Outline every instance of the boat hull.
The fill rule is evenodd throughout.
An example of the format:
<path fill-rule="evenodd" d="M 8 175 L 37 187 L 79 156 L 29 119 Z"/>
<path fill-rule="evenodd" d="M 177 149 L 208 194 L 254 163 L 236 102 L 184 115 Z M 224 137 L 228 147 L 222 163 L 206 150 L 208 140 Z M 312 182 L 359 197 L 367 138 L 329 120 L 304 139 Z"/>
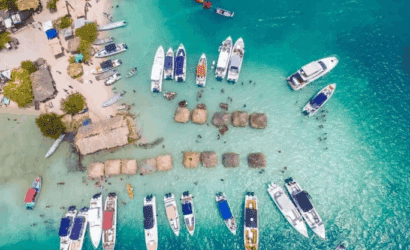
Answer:
<path fill-rule="evenodd" d="M 144 207 L 148 206 L 152 206 L 153 217 L 152 215 L 153 223 L 152 228 L 148 229 L 145 228 L 145 239 L 147 250 L 157 250 L 158 244 L 158 238 L 157 221 L 156 202 L 156 201 L 155 197 L 151 197 L 150 200 L 146 198 L 144 198 Z"/>
<path fill-rule="evenodd" d="M 127 51 L 128 48 L 126 44 L 122 43 L 118 44 L 116 44 L 116 50 L 114 51 L 107 52 L 106 49 L 104 49 L 98 52 L 93 56 L 96 58 L 101 58 L 113 56 L 121 53 Z"/>
<path fill-rule="evenodd" d="M 181 198 L 181 202 L 183 206 L 184 220 L 186 227 L 190 235 L 193 236 L 193 235 L 195 231 L 195 224 L 196 224 L 194 207 L 192 195 L 188 193 L 189 194 L 185 195 L 183 194 Z M 191 212 L 192 213 L 188 214 L 185 212 L 184 211 L 184 207 L 185 203 L 186 205 L 190 204 L 191 208 Z"/>
<path fill-rule="evenodd" d="M 230 61 L 230 64 L 228 68 L 227 79 L 227 81 L 235 83 L 238 80 L 242 65 L 244 55 L 245 51 L 245 46 L 242 38 L 239 38 L 235 43 L 233 47 L 233 50 Z"/>
<path fill-rule="evenodd" d="M 314 105 L 311 104 L 311 101 L 308 102 L 303 109 L 302 112 L 310 117 L 317 113 L 318 110 L 324 106 L 327 101 L 331 98 L 336 88 L 336 84 L 330 84 L 317 93 L 311 100 L 314 100 L 318 95 L 323 93 L 323 94 L 327 96 L 327 99 L 318 107 Z"/>
<path fill-rule="evenodd" d="M 65 136 L 65 134 L 61 134 L 60 136 L 53 144 L 50 148 L 48 152 L 46 153 L 45 158 L 47 158 L 53 154 L 58 147 L 59 145 L 63 140 Z"/>
<path fill-rule="evenodd" d="M 103 249 L 106 250 L 114 250 L 116 238 L 117 215 L 117 195 L 114 193 L 109 193 L 106 198 L 105 203 L 104 212 L 108 211 L 113 212 L 111 226 L 112 227 L 108 229 L 104 229 L 104 225 L 103 228 L 102 239 L 103 245 Z"/>
<path fill-rule="evenodd" d="M 166 211 L 167 218 L 170 226 L 176 236 L 179 236 L 180 228 L 179 216 L 176 202 L 173 194 L 169 194 L 169 197 L 165 196 L 164 198 L 164 202 Z"/>
<path fill-rule="evenodd" d="M 89 225 L 90 237 L 94 247 L 95 248 L 97 249 L 100 243 L 102 235 L 102 214 L 103 208 L 102 197 L 101 193 L 94 195 L 94 197 L 90 200 L 89 219 Z M 90 215 L 93 214 L 93 216 Z"/>
<path fill-rule="evenodd" d="M 83 246 L 85 234 L 87 228 L 88 218 L 88 209 L 85 211 L 80 211 L 80 212 L 77 216 L 77 218 L 82 217 L 84 218 L 84 221 L 83 226 L 81 230 L 80 237 L 77 239 L 79 240 L 72 240 L 70 244 L 69 250 L 81 250 Z"/>
<path fill-rule="evenodd" d="M 68 230 L 69 231 L 68 235 L 63 237 L 61 235 L 60 238 L 60 250 L 68 250 L 71 242 L 70 237 L 71 230 L 73 226 L 72 224 Z M 73 209 L 75 210 L 69 211 L 67 212 L 65 216 L 66 217 L 70 217 L 73 222 L 77 214 L 77 210 Z"/>
<path fill-rule="evenodd" d="M 236 235 L 236 231 L 237 229 L 235 217 L 232 215 L 232 217 L 223 220 L 228 229 L 235 235 Z M 224 193 L 218 193 L 216 196 L 216 201 L 219 205 L 219 203 L 225 201 L 227 205 L 227 200 L 227 199 Z M 219 208 L 220 212 L 223 218 L 223 212 L 219 206 Z M 232 213 L 231 210 L 228 204 L 227 207 L 228 205 L 229 213 L 233 214 Z"/>
<path fill-rule="evenodd" d="M 227 71 L 233 48 L 233 42 L 231 37 L 229 36 L 222 44 L 220 47 L 220 52 L 216 66 L 215 73 L 215 75 L 218 80 L 222 80 L 226 77 Z"/>
<path fill-rule="evenodd" d="M 113 22 L 109 24 L 102 26 L 101 25 L 98 29 L 98 31 L 105 31 L 114 29 L 126 26 L 127 24 L 124 19 L 123 21 Z"/>
<path fill-rule="evenodd" d="M 120 100 L 124 95 L 124 93 L 119 93 L 121 94 L 118 94 L 112 97 L 108 100 L 103 103 L 102 106 L 103 107 L 107 107 L 112 105 Z"/>
<path fill-rule="evenodd" d="M 165 59 L 164 50 L 162 46 L 160 46 L 157 50 L 156 54 L 155 55 L 154 61 L 151 74 L 151 91 L 155 93 L 162 92 L 163 71 L 164 69 L 164 61 Z"/>
<path fill-rule="evenodd" d="M 244 227 L 244 241 L 245 249 L 248 250 L 257 250 L 258 248 L 259 241 L 258 218 L 257 197 L 252 194 L 249 194 L 245 196 L 245 200 Z"/>
<path fill-rule="evenodd" d="M 114 38 L 112 37 L 109 37 L 105 38 L 99 39 L 93 43 L 95 44 L 93 45 L 102 45 L 110 43 L 114 41 Z"/>

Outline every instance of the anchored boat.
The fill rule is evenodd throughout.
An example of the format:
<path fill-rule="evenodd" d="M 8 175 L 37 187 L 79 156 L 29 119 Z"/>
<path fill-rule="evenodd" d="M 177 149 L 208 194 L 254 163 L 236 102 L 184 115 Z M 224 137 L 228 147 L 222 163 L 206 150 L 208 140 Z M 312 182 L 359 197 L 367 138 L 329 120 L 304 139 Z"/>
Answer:
<path fill-rule="evenodd" d="M 144 205 L 143 209 L 144 219 L 145 238 L 147 249 L 148 250 L 157 250 L 158 244 L 157 220 L 156 203 L 155 197 L 151 195 L 150 195 L 144 198 Z"/>
<path fill-rule="evenodd" d="M 130 78 L 134 76 L 137 72 L 137 67 L 134 68 L 127 73 L 126 78 Z"/>
<path fill-rule="evenodd" d="M 28 210 L 32 210 L 34 207 L 36 203 L 41 190 L 41 185 L 42 179 L 41 181 L 41 176 L 37 176 L 33 182 L 31 188 L 28 189 L 26 194 L 25 201 L 26 209 Z"/>
<path fill-rule="evenodd" d="M 130 198 L 133 199 L 134 198 L 134 194 L 132 186 L 129 184 L 127 184 L 127 191 Z"/>
<path fill-rule="evenodd" d="M 195 218 L 194 211 L 193 198 L 191 194 L 187 191 L 185 192 L 184 192 L 181 198 L 182 208 L 182 209 L 184 216 L 184 220 L 187 228 L 191 236 L 194 234 L 195 228 Z"/>
<path fill-rule="evenodd" d="M 94 45 L 102 45 L 113 42 L 114 41 L 114 37 L 102 37 L 104 38 L 97 39 L 94 43 Z"/>
<path fill-rule="evenodd" d="M 258 248 L 259 237 L 258 224 L 257 198 L 254 194 L 253 192 L 249 193 L 245 196 L 245 212 L 244 221 L 245 219 L 244 228 L 244 240 L 245 250 L 257 250 Z"/>
<path fill-rule="evenodd" d="M 155 93 L 161 92 L 162 90 L 163 71 L 164 69 L 164 62 L 165 58 L 163 46 L 159 46 L 155 55 L 151 76 L 151 91 Z"/>
<path fill-rule="evenodd" d="M 106 86 L 109 86 L 113 84 L 122 78 L 121 74 L 119 73 L 115 73 L 106 80 L 105 83 Z"/>
<path fill-rule="evenodd" d="M 108 60 L 101 63 L 99 67 L 96 68 L 91 70 L 90 73 L 91 73 L 95 75 L 101 74 L 110 70 L 111 69 L 118 67 L 121 65 L 122 65 L 122 61 L 118 59 L 114 60 Z"/>
<path fill-rule="evenodd" d="M 165 205 L 166 213 L 171 228 L 177 237 L 178 236 L 180 231 L 180 227 L 179 216 L 177 207 L 175 199 L 173 194 L 169 193 L 165 195 L 164 200 Z"/>
<path fill-rule="evenodd" d="M 117 69 L 110 69 L 101 74 L 96 76 L 97 77 L 95 77 L 97 81 L 106 79 L 107 78 L 108 78 L 119 71 L 115 70 Z"/>
<path fill-rule="evenodd" d="M 65 134 L 61 134 L 59 137 L 53 144 L 48 151 L 45 156 L 45 158 L 47 158 L 53 154 L 58 147 L 59 145 L 63 140 L 65 136 Z"/>
<path fill-rule="evenodd" d="M 77 211 L 74 206 L 70 206 L 64 218 L 61 219 L 60 227 L 59 231 L 60 241 L 60 250 L 68 250 L 71 242 L 70 237 L 71 233 L 77 213 Z"/>
<path fill-rule="evenodd" d="M 102 104 L 102 107 L 107 107 L 112 105 L 120 100 L 125 94 L 124 92 L 113 96 Z"/>
<path fill-rule="evenodd" d="M 69 250 L 81 250 L 83 245 L 85 233 L 86 231 L 88 220 L 88 209 L 89 208 L 85 207 L 80 210 L 80 212 L 75 219 L 72 231 L 70 237 L 71 242 Z"/>
<path fill-rule="evenodd" d="M 205 87 L 206 82 L 207 64 L 207 60 L 205 54 L 202 54 L 200 58 L 199 62 L 197 66 L 196 73 L 196 84 L 200 87 Z"/>
<path fill-rule="evenodd" d="M 303 113 L 306 115 L 311 116 L 315 114 L 332 96 L 336 88 L 336 84 L 330 84 L 324 88 L 309 101 L 303 109 Z"/>
<path fill-rule="evenodd" d="M 215 13 L 216 13 L 223 16 L 228 17 L 232 17 L 234 16 L 234 12 L 228 11 L 221 8 L 217 8 L 215 9 Z"/>
<path fill-rule="evenodd" d="M 234 82 L 238 80 L 242 65 L 245 50 L 244 47 L 244 43 L 242 38 L 239 38 L 235 43 L 233 48 L 233 52 L 232 52 L 229 66 L 228 71 L 227 81 Z"/>
<path fill-rule="evenodd" d="M 116 237 L 117 215 L 117 195 L 114 193 L 109 193 L 105 201 L 104 215 L 103 220 L 103 234 L 102 238 L 103 244 L 103 249 L 106 250 L 114 250 Z"/>
<path fill-rule="evenodd" d="M 220 192 L 216 194 L 216 200 L 218 204 L 219 208 L 220 211 L 226 225 L 231 232 L 232 232 L 235 236 L 237 227 L 235 219 L 231 212 L 231 210 L 228 204 L 227 199 L 224 193 Z"/>
<path fill-rule="evenodd" d="M 118 28 L 125 26 L 128 23 L 124 20 L 116 22 L 112 22 L 106 25 L 100 26 L 99 25 L 98 31 L 105 31 Z"/>
<path fill-rule="evenodd" d="M 113 44 L 115 43 L 107 45 L 106 45 L 104 49 L 99 51 L 99 52 L 94 55 L 96 58 L 100 58 L 112 56 L 126 51 L 128 48 L 126 44 L 124 43 Z"/>
<path fill-rule="evenodd" d="M 101 193 L 98 193 L 94 195 L 90 201 L 90 208 L 88 212 L 89 220 L 89 227 L 91 240 L 93 244 L 94 248 L 96 248 L 97 249 L 101 240 L 102 232 L 102 224 L 103 208 L 102 197 Z"/>
<path fill-rule="evenodd" d="M 172 49 L 173 48 L 169 48 L 169 49 L 166 54 L 165 58 L 164 69 L 164 79 L 166 80 L 173 79 L 174 75 L 174 53 Z"/>
<path fill-rule="evenodd" d="M 222 44 L 219 48 L 220 53 L 219 56 L 217 63 L 216 70 L 215 69 L 216 78 L 220 80 L 224 79 L 226 75 L 233 48 L 233 42 L 231 37 L 229 36 Z"/>
<path fill-rule="evenodd" d="M 177 51 L 175 61 L 175 81 L 180 82 L 182 82 L 186 80 L 186 59 L 187 61 L 186 55 L 186 51 L 183 45 L 184 44 L 180 44 Z"/>

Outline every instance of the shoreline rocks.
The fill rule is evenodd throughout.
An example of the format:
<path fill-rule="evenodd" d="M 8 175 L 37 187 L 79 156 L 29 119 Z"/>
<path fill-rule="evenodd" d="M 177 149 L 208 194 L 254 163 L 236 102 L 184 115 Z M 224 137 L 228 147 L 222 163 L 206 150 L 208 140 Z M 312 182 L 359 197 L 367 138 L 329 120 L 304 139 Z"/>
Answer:
<path fill-rule="evenodd" d="M 234 168 L 239 166 L 239 155 L 235 153 L 229 152 L 231 153 L 227 153 L 223 154 L 222 158 L 222 162 L 224 166 L 225 167 L 230 168 Z"/>
<path fill-rule="evenodd" d="M 265 168 L 266 166 L 266 158 L 264 154 L 262 153 L 252 153 L 248 155 L 248 163 L 249 167 L 254 168 Z"/>
<path fill-rule="evenodd" d="M 218 162 L 218 157 L 216 153 L 212 151 L 205 151 L 207 152 L 202 152 L 200 155 L 200 160 L 202 165 L 208 168 L 217 166 Z"/>
<path fill-rule="evenodd" d="M 261 113 L 252 113 L 249 117 L 249 123 L 252 128 L 258 129 L 262 129 L 266 128 L 267 124 L 267 118 L 265 114 Z"/>
<path fill-rule="evenodd" d="M 184 152 L 183 163 L 183 165 L 187 168 L 196 168 L 200 160 L 199 158 L 199 154 L 196 152 Z"/>

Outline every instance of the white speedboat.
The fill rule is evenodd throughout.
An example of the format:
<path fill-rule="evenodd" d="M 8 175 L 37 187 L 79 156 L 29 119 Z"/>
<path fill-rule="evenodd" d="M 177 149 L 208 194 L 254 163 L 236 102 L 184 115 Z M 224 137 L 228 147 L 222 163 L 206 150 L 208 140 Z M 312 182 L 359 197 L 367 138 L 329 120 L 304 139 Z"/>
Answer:
<path fill-rule="evenodd" d="M 234 12 L 228 11 L 221 8 L 217 8 L 215 9 L 215 13 L 216 13 L 223 16 L 228 17 L 232 17 L 234 16 Z"/>
<path fill-rule="evenodd" d="M 47 158 L 53 154 L 59 145 L 63 140 L 65 136 L 65 134 L 61 134 L 59 137 L 53 144 L 48 151 L 45 156 L 45 158 Z"/>
<path fill-rule="evenodd" d="M 77 209 L 76 211 L 75 206 L 70 206 L 64 218 L 62 218 L 60 225 L 59 233 L 60 239 L 60 250 L 68 250 L 71 242 L 70 237 L 71 232 L 74 224 L 74 220 L 75 220 L 77 213 Z"/>
<path fill-rule="evenodd" d="M 155 55 L 154 62 L 152 67 L 151 80 L 151 91 L 155 93 L 161 92 L 162 90 L 163 73 L 164 69 L 164 61 L 165 59 L 164 50 L 162 46 L 160 46 L 157 50 L 156 54 Z"/>
<path fill-rule="evenodd" d="M 74 221 L 74 223 L 70 236 L 70 241 L 71 239 L 69 250 L 81 250 L 83 245 L 85 233 L 87 228 L 88 216 L 88 209 L 89 208 L 85 207 L 80 210 L 80 211 Z"/>
<path fill-rule="evenodd" d="M 145 239 L 147 250 L 157 250 L 158 244 L 157 220 L 156 203 L 156 198 L 151 195 L 150 195 L 144 198 L 144 204 L 143 211 L 144 219 Z"/>
<path fill-rule="evenodd" d="M 186 55 L 186 51 L 183 45 L 184 44 L 180 44 L 177 51 L 175 60 L 174 67 L 175 75 L 174 73 L 175 81 L 180 82 L 182 82 L 186 80 L 186 59 L 187 61 Z"/>
<path fill-rule="evenodd" d="M 293 90 L 297 90 L 301 89 L 309 84 L 309 83 L 314 81 L 331 71 L 338 63 L 338 59 L 335 57 L 329 57 L 318 60 L 319 61 L 314 61 L 304 66 L 299 70 L 295 73 L 287 78 L 289 84 Z"/>
<path fill-rule="evenodd" d="M 205 87 L 206 82 L 207 64 L 207 60 L 205 54 L 202 54 L 199 60 L 196 71 L 196 84 L 200 87 Z"/>
<path fill-rule="evenodd" d="M 102 201 L 102 197 L 101 193 L 96 193 L 90 201 L 90 208 L 88 212 L 89 218 L 89 228 L 91 240 L 93 244 L 94 248 L 96 248 L 97 249 L 101 240 L 102 232 L 103 205 Z"/>
<path fill-rule="evenodd" d="M 94 55 L 96 58 L 100 58 L 112 56 L 126 51 L 128 48 L 126 44 L 122 43 L 114 44 L 115 43 L 107 45 L 106 45 L 104 49 L 102 50 L 101 50 Z"/>
<path fill-rule="evenodd" d="M 112 105 L 117 102 L 121 99 L 122 99 L 125 94 L 125 92 L 121 93 L 120 93 L 113 96 L 102 104 L 102 107 L 107 107 Z"/>
<path fill-rule="evenodd" d="M 117 69 L 110 69 L 101 74 L 96 76 L 97 77 L 95 77 L 97 81 L 103 80 L 110 77 L 114 74 L 118 72 Z"/>
<path fill-rule="evenodd" d="M 258 221 L 258 217 L 257 198 L 252 191 L 251 193 L 249 193 L 245 196 L 244 227 L 244 240 L 245 250 L 257 250 L 258 248 L 259 238 Z"/>
<path fill-rule="evenodd" d="M 242 65 L 245 49 L 243 39 L 239 38 L 235 43 L 233 47 L 233 51 L 231 55 L 228 71 L 227 81 L 234 82 L 238 80 Z"/>
<path fill-rule="evenodd" d="M 98 31 L 103 31 L 119 28 L 127 25 L 127 23 L 124 19 L 123 21 L 112 22 L 108 24 L 104 25 L 98 27 Z"/>
<path fill-rule="evenodd" d="M 180 231 L 180 227 L 179 216 L 177 207 L 175 199 L 173 194 L 169 193 L 165 195 L 164 200 L 165 205 L 166 213 L 171 228 L 177 237 L 178 236 Z"/>
<path fill-rule="evenodd" d="M 323 239 L 326 239 L 325 232 L 325 228 L 321 218 L 318 214 L 310 201 L 308 193 L 303 190 L 298 183 L 291 178 L 285 180 L 287 189 L 292 198 L 292 199 L 296 206 L 299 210 L 308 226 L 320 237 Z"/>
<path fill-rule="evenodd" d="M 95 75 L 101 74 L 109 70 L 120 66 L 121 64 L 122 66 L 122 61 L 118 59 L 114 60 L 108 60 L 101 63 L 99 67 L 96 68 L 91 70 L 90 73 L 94 74 Z"/>
<path fill-rule="evenodd" d="M 330 84 L 324 88 L 311 99 L 306 105 L 303 109 L 303 113 L 306 115 L 311 116 L 315 114 L 332 96 L 336 88 L 336 84 Z"/>
<path fill-rule="evenodd" d="M 94 45 L 102 45 L 113 42 L 114 41 L 114 37 L 105 37 L 97 39 L 94 43 Z"/>
<path fill-rule="evenodd" d="M 165 58 L 164 69 L 164 79 L 166 80 L 170 79 L 172 80 L 174 76 L 174 53 L 172 49 L 173 48 L 169 48 L 169 49 L 166 54 Z"/>
<path fill-rule="evenodd" d="M 108 86 L 112 85 L 113 84 L 122 78 L 121 74 L 120 73 L 116 73 L 110 77 L 105 81 L 105 85 Z"/>
<path fill-rule="evenodd" d="M 117 195 L 114 193 L 109 193 L 106 198 L 105 203 L 103 219 L 103 233 L 102 237 L 103 247 L 104 250 L 114 250 L 116 237 L 117 217 Z"/>
<path fill-rule="evenodd" d="M 304 236 L 308 237 L 307 229 L 302 216 L 299 211 L 291 201 L 290 199 L 284 191 L 282 187 L 279 186 L 272 182 L 269 186 L 268 190 L 267 190 L 273 200 L 283 215 L 290 224 L 300 233 Z"/>
<path fill-rule="evenodd" d="M 226 225 L 231 232 L 232 232 L 235 236 L 237 227 L 235 218 L 234 217 L 231 212 L 231 210 L 228 204 L 227 199 L 224 193 L 220 192 L 216 194 L 216 201 L 218 204 L 219 209 Z"/>
<path fill-rule="evenodd" d="M 181 198 L 182 208 L 182 209 L 184 216 L 184 220 L 187 228 L 192 237 L 193 233 L 194 235 L 195 227 L 195 218 L 194 211 L 193 198 L 191 194 L 190 195 L 188 191 L 184 192 Z"/>
<path fill-rule="evenodd" d="M 135 67 L 129 71 L 126 76 L 126 78 L 131 78 L 132 77 L 136 75 L 134 74 L 136 74 L 138 70 L 137 71 L 137 67 Z"/>
<path fill-rule="evenodd" d="M 219 48 L 220 53 L 219 56 L 217 63 L 216 70 L 215 69 L 216 78 L 220 80 L 224 79 L 226 75 L 233 48 L 233 42 L 231 37 L 229 36 L 222 44 Z"/>

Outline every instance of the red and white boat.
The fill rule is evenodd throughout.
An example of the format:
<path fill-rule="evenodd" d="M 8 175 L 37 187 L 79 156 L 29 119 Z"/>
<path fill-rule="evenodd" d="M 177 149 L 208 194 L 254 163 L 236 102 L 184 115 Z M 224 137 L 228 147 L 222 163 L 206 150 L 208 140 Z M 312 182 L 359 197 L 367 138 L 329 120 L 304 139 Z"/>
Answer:
<path fill-rule="evenodd" d="M 25 199 L 26 209 L 28 210 L 32 210 L 34 207 L 37 201 L 39 194 L 41 190 L 41 176 L 37 176 L 33 182 L 31 188 L 28 189 L 26 195 Z"/>

